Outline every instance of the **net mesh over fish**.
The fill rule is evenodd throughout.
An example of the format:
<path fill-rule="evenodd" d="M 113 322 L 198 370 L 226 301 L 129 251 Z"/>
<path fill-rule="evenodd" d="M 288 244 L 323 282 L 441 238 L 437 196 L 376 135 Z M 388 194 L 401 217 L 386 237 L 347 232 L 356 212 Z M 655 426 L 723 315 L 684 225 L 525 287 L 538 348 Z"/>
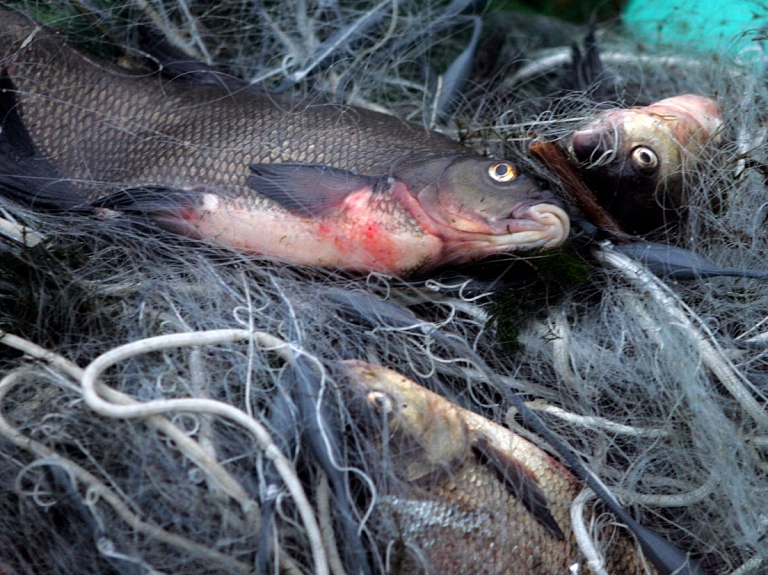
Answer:
<path fill-rule="evenodd" d="M 293 573 L 319 572 L 328 561 L 335 574 L 348 559 L 341 517 L 348 508 L 375 572 L 386 572 L 388 556 L 373 496 L 388 480 L 375 446 L 349 408 L 340 359 L 359 359 L 388 367 L 536 441 L 490 383 L 489 368 L 530 404 L 643 523 L 699 557 L 714 574 L 765 572 L 768 482 L 767 339 L 768 289 L 756 279 L 716 278 L 686 283 L 660 280 L 623 256 L 580 240 L 565 250 L 567 266 L 587 272 L 578 282 L 553 273 L 544 254 L 509 256 L 491 266 L 408 283 L 378 275 L 360 278 L 265 261 L 160 232 L 140 220 L 110 220 L 30 212 L 3 200 L 3 215 L 17 239 L 4 238 L 0 251 L 0 320 L 4 332 L 0 389 L 0 573 L 252 573 L 266 536 L 280 569 Z M 579 123 L 614 104 L 642 104 L 689 91 L 717 98 L 725 112 L 726 136 L 687 176 L 687 220 L 664 240 L 707 256 L 720 266 L 765 269 L 768 144 L 766 139 L 766 86 L 748 55 L 684 55 L 646 47 L 640 58 L 631 39 L 615 28 L 599 36 L 611 102 L 596 103 L 569 84 L 570 44 L 587 32 L 573 25 L 486 13 L 485 22 L 502 29 L 498 60 L 474 69 L 454 106 L 437 110 L 440 76 L 471 41 L 473 21 L 453 4 L 388 2 L 343 6 L 336 3 L 136 2 L 125 10 L 96 10 L 90 29 L 136 47 L 139 23 L 158 25 L 168 40 L 194 57 L 274 88 L 384 109 L 455 135 L 477 150 L 512 157 L 544 177 L 552 176 L 524 152 L 533 135 L 563 141 Z M 315 411 L 344 441 L 322 436 L 334 467 L 344 472 L 346 504 L 342 504 L 299 429 L 317 424 L 298 417 L 297 381 L 302 377 L 316 386 Z M 84 396 L 83 381 L 90 377 L 108 403 L 122 408 L 96 413 Z M 143 417 L 125 413 L 151 401 L 197 400 Z M 63 26 L 73 17 L 66 4 L 33 5 Z M 97 358 L 133 341 L 138 345 L 89 372 L 86 368 Z M 596 533 L 613 518 L 589 507 L 587 521 Z M 274 507 L 274 527 L 262 536 L 263 509 Z"/>

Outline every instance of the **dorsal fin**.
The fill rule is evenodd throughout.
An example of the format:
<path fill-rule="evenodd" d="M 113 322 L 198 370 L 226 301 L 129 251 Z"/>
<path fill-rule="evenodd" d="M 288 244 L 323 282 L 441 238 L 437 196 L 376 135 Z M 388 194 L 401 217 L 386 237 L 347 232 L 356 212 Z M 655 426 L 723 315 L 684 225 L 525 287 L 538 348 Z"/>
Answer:
<path fill-rule="evenodd" d="M 0 73 L 0 155 L 14 155 L 20 158 L 32 157 L 35 153 L 35 147 L 21 119 L 15 95 L 16 89 L 5 67 Z"/>
<path fill-rule="evenodd" d="M 195 59 L 169 42 L 159 34 L 146 26 L 138 26 L 138 46 L 157 67 L 157 71 L 160 75 L 173 81 L 199 85 L 207 85 L 223 87 L 233 91 L 239 91 L 251 87 L 245 80 L 229 75 L 215 67 Z"/>

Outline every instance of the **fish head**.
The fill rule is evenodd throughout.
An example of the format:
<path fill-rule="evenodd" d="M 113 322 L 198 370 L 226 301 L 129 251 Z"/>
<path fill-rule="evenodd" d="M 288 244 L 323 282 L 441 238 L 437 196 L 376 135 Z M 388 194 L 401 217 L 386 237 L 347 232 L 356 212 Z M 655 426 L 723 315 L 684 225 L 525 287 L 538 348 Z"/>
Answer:
<path fill-rule="evenodd" d="M 643 233 L 662 226 L 666 220 L 672 218 L 673 212 L 682 202 L 682 161 L 681 146 L 661 118 L 629 109 L 606 114 L 575 132 L 571 141 L 571 153 L 581 170 L 582 176 L 603 206 L 617 218 L 628 231 Z"/>
<path fill-rule="evenodd" d="M 718 141 L 722 130 L 719 105 L 711 99 L 689 94 L 660 101 L 650 106 L 606 111 L 574 132 L 568 145 L 571 158 L 581 171 L 582 176 L 606 209 L 616 216 L 630 232 L 647 232 L 664 224 L 684 202 L 684 176 L 707 143 Z"/>
<path fill-rule="evenodd" d="M 570 231 L 570 220 L 561 203 L 551 192 L 544 190 L 534 178 L 522 172 L 511 162 L 504 160 L 492 160 L 480 156 L 448 154 L 444 155 L 412 155 L 394 164 L 389 175 L 404 184 L 412 197 L 411 202 L 401 197 L 401 203 L 406 206 L 427 231 L 442 238 L 446 247 L 446 259 L 455 263 L 471 261 L 494 253 L 560 246 L 566 239 Z"/>
<path fill-rule="evenodd" d="M 457 409 L 444 398 L 423 388 L 395 371 L 358 360 L 344 361 L 352 394 L 350 405 L 351 410 L 363 427 L 376 432 L 382 441 L 391 445 L 389 454 L 394 460 L 396 473 L 407 481 L 415 481 L 449 469 L 463 461 L 470 453 L 470 444 L 466 424 Z"/>
<path fill-rule="evenodd" d="M 581 168 L 588 173 L 600 173 L 603 177 L 630 180 L 637 183 L 648 182 L 655 187 L 658 183 L 659 174 L 672 174 L 679 170 L 682 165 L 682 148 L 673 131 L 663 118 L 657 115 L 645 113 L 643 109 L 629 109 L 609 112 L 584 126 L 573 134 L 570 146 L 572 156 Z"/>

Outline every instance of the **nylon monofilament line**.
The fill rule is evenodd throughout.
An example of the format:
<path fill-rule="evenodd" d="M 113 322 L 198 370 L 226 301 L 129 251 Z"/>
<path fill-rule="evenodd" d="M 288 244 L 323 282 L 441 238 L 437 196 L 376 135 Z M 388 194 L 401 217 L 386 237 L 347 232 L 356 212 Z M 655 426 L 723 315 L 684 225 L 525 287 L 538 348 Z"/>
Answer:
<path fill-rule="evenodd" d="M 636 557 L 639 572 L 656 572 L 623 525 L 635 521 L 693 557 L 711 575 L 761 574 L 768 554 L 766 513 L 768 354 L 765 252 L 768 87 L 742 54 L 685 51 L 636 41 L 614 22 L 598 22 L 594 33 L 604 69 L 598 86 L 573 65 L 573 43 L 587 61 L 586 27 L 528 14 L 482 11 L 465 1 L 215 3 L 187 0 L 85 8 L 78 3 L 14 3 L 86 52 L 90 62 L 114 61 L 168 95 L 171 79 L 155 74 L 159 62 L 211 93 L 236 93 L 249 80 L 302 107 L 331 103 L 367 108 L 442 134 L 497 164 L 505 159 L 535 181 L 573 225 L 567 243 L 553 250 L 501 254 L 493 259 L 401 278 L 382 271 L 372 273 L 290 264 L 167 230 L 139 211 L 119 212 L 126 202 L 157 200 L 132 188 L 90 214 L 71 204 L 55 213 L 0 196 L 0 428 L 0 571 L 62 574 L 119 572 L 196 573 L 357 573 L 361 554 L 347 541 L 353 532 L 369 573 L 431 571 L 421 541 L 445 548 L 478 532 L 441 531 L 453 502 L 433 494 L 449 482 L 454 462 L 411 483 L 394 456 L 419 463 L 419 446 L 397 444 L 397 430 L 364 418 L 352 400 L 343 362 L 363 362 L 392 371 L 489 422 L 500 423 L 554 455 L 557 443 L 599 491 L 604 485 L 629 515 L 608 508 L 585 491 L 571 509 L 578 537 L 572 563 L 582 572 L 598 572 L 620 539 Z M 575 133 L 615 110 L 649 105 L 687 93 L 715 100 L 723 113 L 720 141 L 691 150 L 682 175 L 681 205 L 625 252 L 598 247 L 601 223 L 572 201 L 567 177 L 584 169 L 568 151 Z M 76 157 L 93 142 L 77 139 L 82 127 L 128 130 L 135 145 L 104 156 L 104 167 L 79 174 L 78 187 L 101 190 L 118 180 L 132 154 L 168 137 L 164 120 L 193 117 L 177 107 L 140 131 L 122 101 L 112 114 L 66 131 L 60 146 L 44 159 L 0 136 L 0 166 L 23 166 L 24 178 L 11 181 L 27 192 L 43 179 L 48 200 L 66 183 L 50 172 L 57 156 Z M 529 152 L 531 141 L 545 142 L 569 168 L 548 165 Z M 50 87 L 35 99 L 41 107 L 60 105 L 62 94 Z M 398 167 L 411 181 L 428 176 L 416 163 Z M 326 209 L 283 194 L 296 212 Z M 19 118 L 35 134 L 21 95 L 14 92 Z M 83 90 L 91 80 L 77 76 L 55 89 Z M 521 414 L 520 402 L 535 412 L 550 434 Z M 507 575 L 523 562 L 510 559 L 494 575 Z M 444 196 L 431 204 L 463 216 Z M 264 166 L 246 175 L 269 180 L 275 174 Z M 718 276 L 716 270 L 753 270 L 751 275 Z M 299 242 L 303 256 L 318 256 L 313 244 Z M 420 518 L 410 531 L 394 520 Z M 371 191 L 388 191 L 386 179 L 371 184 Z M 157 153 L 148 163 L 169 166 L 168 159 Z M 476 518 L 494 509 L 460 509 Z M 8 77 L 24 71 L 20 55 Z M 171 147 L 182 150 L 194 142 L 186 138 Z M 489 470 L 493 456 L 476 457 Z"/>

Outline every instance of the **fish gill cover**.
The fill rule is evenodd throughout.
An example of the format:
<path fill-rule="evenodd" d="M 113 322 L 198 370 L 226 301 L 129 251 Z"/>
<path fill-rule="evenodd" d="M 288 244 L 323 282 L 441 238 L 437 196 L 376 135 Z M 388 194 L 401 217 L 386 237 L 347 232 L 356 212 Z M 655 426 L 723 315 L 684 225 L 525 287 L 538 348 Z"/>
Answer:
<path fill-rule="evenodd" d="M 621 253 L 577 237 L 553 271 L 543 256 L 507 256 L 490 266 L 409 283 L 374 273 L 364 278 L 277 264 L 164 234 L 139 222 L 35 213 L 3 199 L 0 301 L 2 378 L 0 382 L 0 572 L 7 573 L 287 573 L 410 572 L 398 562 L 408 545 L 388 545 L 391 534 L 373 500 L 397 479 L 350 404 L 340 359 L 384 365 L 534 440 L 491 383 L 500 380 L 529 403 L 642 523 L 697 557 L 710 573 L 765 573 L 768 482 L 767 335 L 768 291 L 761 281 L 728 277 L 683 283 L 661 280 Z M 232 2 L 88 3 L 85 18 L 68 3 L 29 3 L 26 10 L 59 30 L 89 29 L 85 44 L 104 53 L 121 44 L 125 62 L 140 61 L 145 27 L 194 59 L 284 92 L 341 101 L 390 112 L 456 136 L 475 150 L 526 165 L 562 193 L 556 177 L 525 153 L 533 136 L 564 143 L 577 127 L 608 108 L 653 102 L 687 92 L 716 98 L 724 111 L 726 137 L 686 174 L 686 219 L 659 239 L 706 256 L 721 267 L 765 269 L 767 204 L 766 79 L 727 55 L 681 54 L 633 44 L 610 22 L 597 28 L 605 71 L 596 92 L 574 80 L 570 49 L 588 30 L 537 16 L 472 10 L 468 2 Z M 589 505 L 585 522 L 596 552 L 581 568 L 597 571 L 617 532 L 613 516 Z M 515 346 L 505 346 L 498 334 L 515 334 Z"/>

